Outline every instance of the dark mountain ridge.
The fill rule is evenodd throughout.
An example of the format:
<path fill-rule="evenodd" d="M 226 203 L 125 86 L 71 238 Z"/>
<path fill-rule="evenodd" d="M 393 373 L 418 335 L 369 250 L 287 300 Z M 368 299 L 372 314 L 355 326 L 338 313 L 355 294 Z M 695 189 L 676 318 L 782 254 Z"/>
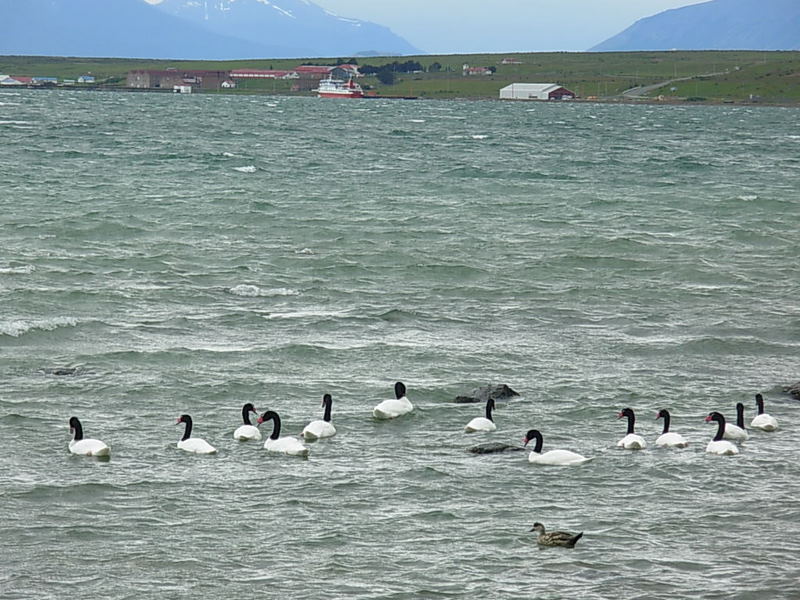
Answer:
<path fill-rule="evenodd" d="M 711 1 L 666 11 L 638 21 L 620 33 L 593 47 L 588 51 L 719 50 L 800 50 L 800 0 L 711 0 Z"/>

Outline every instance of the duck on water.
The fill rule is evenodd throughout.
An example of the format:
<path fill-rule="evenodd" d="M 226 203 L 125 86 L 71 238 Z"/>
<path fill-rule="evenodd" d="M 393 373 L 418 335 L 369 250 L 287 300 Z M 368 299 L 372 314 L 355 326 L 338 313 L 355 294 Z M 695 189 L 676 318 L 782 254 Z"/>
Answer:
<path fill-rule="evenodd" d="M 545 527 L 542 523 L 536 521 L 530 531 L 538 533 L 537 543 L 542 546 L 557 546 L 573 548 L 579 539 L 583 536 L 583 531 L 576 534 L 560 531 L 546 532 Z"/>

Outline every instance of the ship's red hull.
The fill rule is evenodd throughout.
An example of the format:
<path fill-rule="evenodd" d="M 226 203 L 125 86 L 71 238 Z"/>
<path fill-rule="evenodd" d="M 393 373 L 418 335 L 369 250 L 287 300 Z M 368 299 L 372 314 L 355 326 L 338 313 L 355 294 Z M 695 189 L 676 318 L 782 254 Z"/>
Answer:
<path fill-rule="evenodd" d="M 344 93 L 328 92 L 323 92 L 318 92 L 318 97 L 323 98 L 361 98 L 365 95 L 361 92 L 353 91 L 349 91 Z"/>

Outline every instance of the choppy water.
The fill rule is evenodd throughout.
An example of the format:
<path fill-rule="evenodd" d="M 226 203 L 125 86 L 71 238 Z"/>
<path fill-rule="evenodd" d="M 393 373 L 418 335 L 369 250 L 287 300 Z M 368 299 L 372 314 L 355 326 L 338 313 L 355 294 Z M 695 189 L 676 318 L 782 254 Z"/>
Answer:
<path fill-rule="evenodd" d="M 800 590 L 800 477 L 797 406 L 780 388 L 800 379 L 800 310 L 798 303 L 800 128 L 797 110 L 769 108 L 359 101 L 51 92 L 0 93 L 0 374 L 1 598 L 335 597 L 340 598 L 797 598 Z M 320 398 L 327 391 L 333 395 L 337 437 L 313 445 L 308 460 L 277 456 L 231 439 L 243 402 L 279 411 L 288 434 L 321 415 Z M 702 421 L 711 409 L 733 416 L 735 402 L 744 402 L 752 419 L 756 391 L 782 424 L 777 433 L 753 433 L 736 458 L 709 456 L 704 450 L 715 429 Z M 565 447 L 596 458 L 577 468 L 542 468 L 528 463 L 524 452 L 474 457 L 464 449 L 477 441 L 519 442 L 532 426 L 544 432 L 545 448 Z M 468 437 L 462 427 L 484 407 L 451 402 L 477 385 L 503 382 L 523 394 L 496 410 L 497 433 Z M 113 447 L 110 462 L 72 457 L 67 451 L 69 416 Z M 402 379 L 417 410 L 399 422 L 374 422 L 369 411 Z M 528 529 L 536 519 L 551 528 L 586 532 L 575 550 L 540 549 Z M 220 448 L 213 458 L 179 453 L 177 415 L 192 413 L 196 433 Z M 613 448 L 626 429 L 615 414 L 630 405 L 651 447 L 637 453 Z M 683 451 L 653 449 L 661 406 L 673 411 L 673 427 L 692 441 Z"/>

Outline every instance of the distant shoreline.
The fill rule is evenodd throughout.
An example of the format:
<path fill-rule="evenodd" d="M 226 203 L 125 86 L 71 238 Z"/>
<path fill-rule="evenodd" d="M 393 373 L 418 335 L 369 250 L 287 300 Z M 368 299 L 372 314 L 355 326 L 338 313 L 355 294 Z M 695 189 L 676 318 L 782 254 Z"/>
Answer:
<path fill-rule="evenodd" d="M 580 102 L 670 105 L 724 105 L 800 107 L 800 51 L 659 51 L 654 52 L 582 53 L 529 53 L 397 56 L 356 58 L 261 59 L 226 61 L 149 60 L 116 58 L 86 58 L 23 56 L 0 56 L 0 74 L 57 79 L 60 89 L 99 89 L 107 91 L 126 91 L 127 73 L 139 70 L 213 71 L 256 70 L 290 70 L 302 65 L 333 65 L 352 60 L 361 68 L 403 68 L 409 61 L 418 64 L 414 71 L 393 70 L 392 81 L 384 83 L 375 75 L 360 76 L 359 82 L 366 91 L 381 97 L 414 97 L 419 99 L 498 100 L 500 89 L 515 83 L 553 83 L 573 91 Z M 194 90 L 195 93 L 254 94 L 277 96 L 297 95 L 308 97 L 308 93 L 292 91 L 295 80 L 265 79 L 237 80 L 235 89 Z M 77 83 L 86 74 L 96 79 L 96 83 Z M 64 80 L 76 83 L 72 85 L 60 85 Z M 19 87 L 0 85 L 0 90 Z"/>
<path fill-rule="evenodd" d="M 655 106 L 709 106 L 763 108 L 800 108 L 800 103 L 774 103 L 766 102 L 693 100 L 641 98 L 634 99 L 626 98 L 576 98 L 568 100 L 552 100 L 522 99 L 513 100 L 478 96 L 443 98 L 412 96 L 387 95 L 374 95 L 356 99 L 319 99 L 334 102 L 350 102 L 364 100 L 428 101 L 433 100 L 456 102 L 470 102 L 485 101 L 514 104 L 545 105 L 572 104 L 630 105 Z M 22 85 L 0 87 L 0 94 L 4 90 L 18 90 L 22 89 L 46 92 L 72 91 L 85 92 L 129 93 L 141 94 L 148 93 L 163 95 L 223 96 L 228 97 L 260 96 L 279 98 L 317 98 L 315 94 L 257 92 L 241 93 L 221 91 L 198 91 L 191 94 L 181 94 L 173 90 L 124 87 L 80 86 L 48 86 Z"/>

